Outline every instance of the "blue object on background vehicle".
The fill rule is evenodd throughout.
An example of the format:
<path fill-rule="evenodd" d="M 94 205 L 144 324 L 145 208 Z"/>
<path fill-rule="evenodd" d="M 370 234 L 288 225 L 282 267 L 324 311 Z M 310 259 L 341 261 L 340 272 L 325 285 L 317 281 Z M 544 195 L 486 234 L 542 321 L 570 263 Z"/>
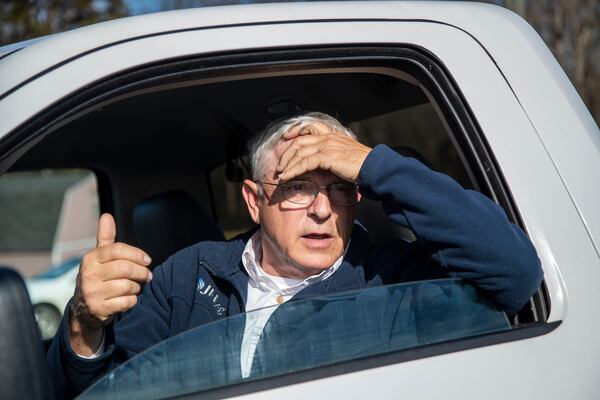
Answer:
<path fill-rule="evenodd" d="M 63 262 L 55 266 L 50 267 L 50 268 L 42 273 L 35 276 L 34 279 L 51 279 L 56 278 L 76 267 L 78 267 L 81 261 L 81 257 L 76 257 L 78 258 L 73 258 Z"/>

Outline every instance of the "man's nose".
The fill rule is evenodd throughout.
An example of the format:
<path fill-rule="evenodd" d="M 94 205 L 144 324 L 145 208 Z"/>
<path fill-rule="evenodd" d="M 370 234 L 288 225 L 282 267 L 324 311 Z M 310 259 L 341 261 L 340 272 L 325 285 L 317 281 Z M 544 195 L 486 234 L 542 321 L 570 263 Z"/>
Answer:
<path fill-rule="evenodd" d="M 329 218 L 332 214 L 332 210 L 330 200 L 327 194 L 327 190 L 323 187 L 317 194 L 313 202 L 310 206 L 308 210 L 310 215 L 314 217 L 319 220 L 325 220 Z"/>

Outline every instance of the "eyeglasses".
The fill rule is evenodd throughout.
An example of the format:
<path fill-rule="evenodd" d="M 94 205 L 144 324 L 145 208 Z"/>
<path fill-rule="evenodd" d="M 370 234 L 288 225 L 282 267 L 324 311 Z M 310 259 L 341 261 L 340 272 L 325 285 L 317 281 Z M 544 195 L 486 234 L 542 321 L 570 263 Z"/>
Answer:
<path fill-rule="evenodd" d="M 312 204 L 321 189 L 325 188 L 332 204 L 339 206 L 353 206 L 358 204 L 358 198 L 357 185 L 350 183 L 334 183 L 330 185 L 321 187 L 315 183 L 308 181 L 292 181 L 282 184 L 260 181 L 261 184 L 275 186 L 279 189 L 285 200 L 295 204 L 308 206 Z"/>

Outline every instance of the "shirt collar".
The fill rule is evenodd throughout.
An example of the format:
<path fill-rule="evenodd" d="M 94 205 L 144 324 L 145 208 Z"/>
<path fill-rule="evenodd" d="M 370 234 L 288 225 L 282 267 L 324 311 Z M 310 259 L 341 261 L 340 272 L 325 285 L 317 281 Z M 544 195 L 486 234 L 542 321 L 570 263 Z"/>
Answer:
<path fill-rule="evenodd" d="M 295 292 L 307 286 L 326 279 L 332 275 L 340 266 L 351 242 L 349 241 L 344 251 L 344 254 L 337 259 L 332 266 L 316 275 L 311 276 L 303 280 L 287 278 L 285 280 L 286 288 L 281 287 L 282 279 L 276 279 L 264 272 L 259 262 L 262 258 L 261 229 L 253 234 L 246 244 L 242 256 L 242 263 L 249 276 L 249 284 L 258 288 L 274 290 L 285 292 L 286 291 L 291 291 Z"/>

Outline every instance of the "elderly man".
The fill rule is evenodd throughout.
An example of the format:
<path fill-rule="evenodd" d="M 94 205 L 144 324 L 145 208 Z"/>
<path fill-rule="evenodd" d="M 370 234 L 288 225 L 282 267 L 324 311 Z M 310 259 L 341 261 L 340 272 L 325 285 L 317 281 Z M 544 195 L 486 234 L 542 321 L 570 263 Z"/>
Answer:
<path fill-rule="evenodd" d="M 483 290 L 501 308 L 511 315 L 519 311 L 540 284 L 542 274 L 534 248 L 523 232 L 509 221 L 501 208 L 478 192 L 465 190 L 449 177 L 432 171 L 414 159 L 401 156 L 383 144 L 372 149 L 359 143 L 351 132 L 332 117 L 318 113 L 310 113 L 269 126 L 251 145 L 253 180 L 244 181 L 242 192 L 250 215 L 259 228 L 226 242 L 203 242 L 178 252 L 151 273 L 146 267 L 151 261 L 144 251 L 115 241 L 115 224 L 110 214 L 102 215 L 99 226 L 97 248 L 85 255 L 81 266 L 74 297 L 50 349 L 49 358 L 58 391 L 71 395 L 78 393 L 109 368 L 156 343 L 185 330 L 231 315 L 296 299 L 339 291 L 399 282 L 451 276 L 463 278 Z M 417 238 L 416 242 L 395 242 L 372 246 L 362 229 L 353 229 L 354 211 L 361 195 L 380 201 L 392 222 L 412 228 Z M 249 318 L 246 323 L 241 362 L 242 374 L 247 375 L 252 362 L 253 347 L 247 339 L 261 322 Z M 114 315 L 132 309 L 117 323 L 113 323 Z"/>

